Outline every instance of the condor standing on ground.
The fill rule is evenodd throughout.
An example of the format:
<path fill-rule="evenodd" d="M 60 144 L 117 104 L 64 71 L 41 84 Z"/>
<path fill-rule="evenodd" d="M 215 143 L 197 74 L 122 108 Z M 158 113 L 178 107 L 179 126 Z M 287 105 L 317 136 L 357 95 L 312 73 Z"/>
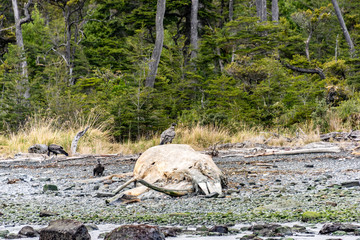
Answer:
<path fill-rule="evenodd" d="M 48 147 L 48 154 L 47 154 L 49 157 L 51 152 L 55 154 L 56 158 L 57 156 L 57 154 L 63 154 L 67 156 L 68 156 L 68 153 L 62 148 L 64 147 L 54 144 L 50 144 Z"/>
<path fill-rule="evenodd" d="M 174 140 L 175 134 L 175 128 L 176 124 L 174 123 L 173 123 L 170 128 L 169 128 L 162 132 L 160 141 L 160 145 L 162 145 L 168 143 L 172 143 L 173 138 Z"/>
<path fill-rule="evenodd" d="M 94 169 L 93 170 L 93 175 L 96 176 L 102 176 L 105 169 L 103 165 L 101 163 L 99 159 L 98 160 L 97 159 L 98 163 Z"/>

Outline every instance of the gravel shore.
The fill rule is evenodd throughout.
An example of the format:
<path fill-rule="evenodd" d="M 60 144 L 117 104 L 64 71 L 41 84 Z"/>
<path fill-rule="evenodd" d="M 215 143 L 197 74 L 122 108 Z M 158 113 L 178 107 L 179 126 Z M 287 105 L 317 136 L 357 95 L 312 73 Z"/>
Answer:
<path fill-rule="evenodd" d="M 329 222 L 360 222 L 360 158 L 352 155 L 346 150 L 339 153 L 327 153 L 261 156 L 246 158 L 242 155 L 230 157 L 215 157 L 214 161 L 228 178 L 229 182 L 224 198 L 206 198 L 202 196 L 188 196 L 177 198 L 155 193 L 147 194 L 139 203 L 106 205 L 105 198 L 95 197 L 97 192 L 110 192 L 129 179 L 117 179 L 111 182 L 100 182 L 82 183 L 81 180 L 92 178 L 92 172 L 98 157 L 94 156 L 70 160 L 63 159 L 38 161 L 16 161 L 0 160 L 0 226 L 14 227 L 18 225 L 47 225 L 51 219 L 69 218 L 81 221 L 87 224 L 105 225 L 103 224 L 146 223 L 167 226 L 181 226 L 185 228 L 192 228 L 225 224 L 231 227 L 256 223 L 284 223 L 299 222 L 309 226 L 315 223 L 322 224 Z M 105 166 L 104 175 L 131 172 L 136 160 L 118 156 L 102 157 L 102 162 Z M 57 185 L 58 191 L 44 190 L 45 185 Z M 50 216 L 43 215 L 48 212 Z M 236 228 L 241 232 L 240 227 Z"/>

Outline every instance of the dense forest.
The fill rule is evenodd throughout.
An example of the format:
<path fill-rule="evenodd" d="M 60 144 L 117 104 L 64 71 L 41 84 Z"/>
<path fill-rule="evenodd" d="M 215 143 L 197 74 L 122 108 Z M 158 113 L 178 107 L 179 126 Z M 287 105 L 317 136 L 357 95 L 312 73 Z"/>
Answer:
<path fill-rule="evenodd" d="M 225 127 L 234 131 L 243 125 L 291 128 L 301 123 L 311 122 L 323 131 L 328 131 L 331 117 L 335 115 L 350 127 L 356 127 L 360 120 L 360 61 L 359 57 L 360 33 L 360 1 L 356 0 L 188 0 L 132 0 L 0 0 L 0 132 L 6 134 L 17 130 L 33 115 L 55 116 L 60 125 L 79 116 L 96 115 L 96 122 L 108 122 L 115 140 L 121 141 L 146 136 L 164 129 L 174 122 L 186 125 L 212 125 Z"/>

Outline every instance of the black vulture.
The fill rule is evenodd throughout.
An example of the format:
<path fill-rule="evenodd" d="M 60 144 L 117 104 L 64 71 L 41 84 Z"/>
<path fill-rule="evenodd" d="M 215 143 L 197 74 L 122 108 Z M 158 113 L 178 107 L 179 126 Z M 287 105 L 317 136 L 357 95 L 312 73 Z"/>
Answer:
<path fill-rule="evenodd" d="M 97 159 L 98 163 L 94 169 L 93 170 L 93 175 L 96 176 L 102 176 L 105 169 L 103 165 L 101 163 L 99 159 L 98 160 Z"/>
<path fill-rule="evenodd" d="M 166 144 L 168 143 L 172 143 L 173 138 L 174 140 L 175 134 L 175 128 L 176 124 L 174 123 L 170 126 L 171 127 L 162 132 L 160 141 L 160 145 Z"/>
<path fill-rule="evenodd" d="M 47 154 L 49 157 L 51 152 L 55 154 L 57 157 L 57 154 L 63 154 L 67 156 L 68 156 L 68 153 L 62 148 L 64 147 L 54 144 L 50 144 L 48 147 L 48 154 Z"/>

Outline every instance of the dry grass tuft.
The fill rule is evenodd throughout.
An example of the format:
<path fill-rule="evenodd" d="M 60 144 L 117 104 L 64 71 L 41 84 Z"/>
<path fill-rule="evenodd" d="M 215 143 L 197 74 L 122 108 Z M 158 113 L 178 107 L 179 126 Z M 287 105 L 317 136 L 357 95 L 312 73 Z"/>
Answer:
<path fill-rule="evenodd" d="M 66 151 L 70 151 L 71 143 L 76 134 L 80 131 L 85 129 L 87 125 L 91 127 L 80 141 L 78 147 L 78 151 L 81 153 L 107 153 L 109 149 L 107 147 L 111 140 L 109 132 L 105 130 L 106 126 L 101 124 L 96 125 L 93 114 L 87 120 L 79 118 L 75 121 L 68 120 L 70 121 L 60 125 L 58 119 L 55 118 L 43 117 L 36 115 L 33 118 L 29 119 L 19 131 L 11 133 L 6 136 L 2 136 L 0 139 L 0 154 L 7 156 L 13 155 L 19 152 L 27 152 L 29 147 L 35 144 L 44 144 L 48 145 L 54 143 L 63 146 Z"/>
<path fill-rule="evenodd" d="M 129 154 L 140 153 L 151 147 L 159 144 L 160 136 L 159 132 L 149 139 L 144 137 L 135 142 L 115 143 L 110 134 L 109 127 L 109 123 L 98 123 L 96 115 L 91 115 L 87 118 L 83 118 L 79 117 L 59 125 L 59 119 L 36 116 L 28 120 L 20 131 L 4 136 L 0 135 L 0 155 L 5 156 L 10 156 L 20 152 L 26 152 L 30 146 L 38 143 L 45 144 L 55 143 L 63 146 L 66 151 L 70 151 L 71 143 L 76 134 L 87 126 L 90 126 L 89 131 L 79 140 L 77 152 L 83 154 L 108 154 L 112 153 L 128 155 Z M 243 125 L 238 131 L 233 133 L 224 128 L 211 126 L 202 126 L 198 125 L 191 128 L 181 125 L 176 128 L 176 136 L 173 143 L 178 144 L 188 144 L 197 150 L 202 150 L 217 143 L 235 143 L 247 141 L 251 143 L 265 143 L 272 146 L 300 146 L 315 141 L 319 141 L 319 130 L 314 127 L 313 123 L 309 122 L 298 127 L 296 131 L 291 131 L 287 129 L 275 129 L 253 128 Z M 288 142 L 287 139 L 293 139 L 298 136 L 294 142 Z M 274 133 L 278 134 L 279 137 L 274 137 Z"/>
<path fill-rule="evenodd" d="M 230 142 L 231 140 L 229 131 L 223 128 L 216 127 L 210 126 L 202 126 L 198 125 L 190 129 L 183 126 L 179 126 L 176 130 L 177 134 L 173 143 L 178 143 L 187 144 L 191 145 L 194 149 L 198 150 L 206 148 L 218 142 Z"/>

